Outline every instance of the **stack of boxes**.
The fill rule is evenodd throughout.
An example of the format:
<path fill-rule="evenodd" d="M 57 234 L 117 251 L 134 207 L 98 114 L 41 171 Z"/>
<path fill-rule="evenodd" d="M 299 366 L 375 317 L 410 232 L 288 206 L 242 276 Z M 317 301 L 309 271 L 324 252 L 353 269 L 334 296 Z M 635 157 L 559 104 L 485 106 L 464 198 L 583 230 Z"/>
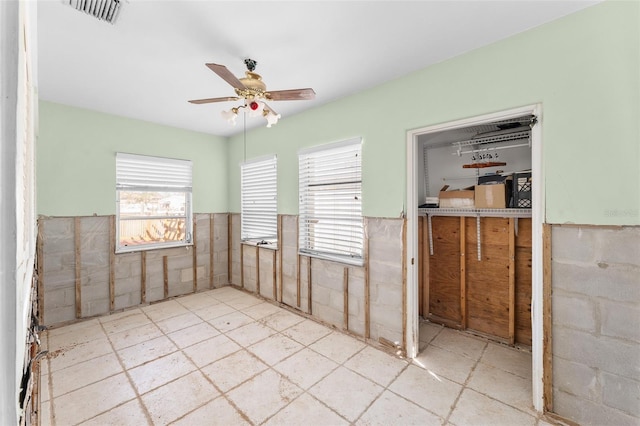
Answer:
<path fill-rule="evenodd" d="M 448 191 L 448 186 L 446 186 L 439 192 L 439 208 L 493 209 L 518 208 L 531 208 L 531 172 L 519 172 L 508 175 L 494 174 L 478 177 L 477 185 L 465 189 Z"/>

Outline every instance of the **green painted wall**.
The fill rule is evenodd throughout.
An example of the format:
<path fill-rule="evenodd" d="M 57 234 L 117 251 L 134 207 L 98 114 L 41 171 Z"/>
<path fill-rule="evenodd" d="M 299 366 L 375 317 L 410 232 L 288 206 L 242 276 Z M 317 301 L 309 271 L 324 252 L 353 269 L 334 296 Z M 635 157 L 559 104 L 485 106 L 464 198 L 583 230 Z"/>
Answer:
<path fill-rule="evenodd" d="M 246 159 L 274 153 L 278 156 L 279 213 L 294 214 L 298 213 L 297 154 L 298 149 L 363 136 L 363 207 L 366 217 L 398 217 L 405 207 L 406 133 L 412 129 L 537 103 L 542 105 L 543 166 L 545 175 L 546 222 L 606 225 L 640 225 L 640 17 L 640 2 L 608 1 L 556 21 L 341 100 L 281 120 L 274 128 L 249 131 L 246 139 Z M 65 215 L 114 214 L 115 151 L 194 159 L 194 212 L 240 211 L 240 163 L 245 157 L 243 134 L 226 139 L 41 101 L 37 159 L 37 199 L 39 215 Z"/>
<path fill-rule="evenodd" d="M 247 133 L 246 159 L 273 153 L 278 155 L 279 213 L 297 214 L 297 150 L 304 147 L 328 143 L 356 136 L 363 136 L 363 209 L 366 216 L 397 217 L 403 209 L 406 197 L 405 148 L 407 130 L 537 103 L 542 103 L 543 166 L 546 178 L 545 195 L 547 222 L 607 225 L 640 225 L 640 57 L 640 2 L 608 1 L 577 13 L 342 100 L 290 117 L 285 117 L 272 129 L 261 128 Z M 243 135 L 230 138 L 229 155 L 229 207 L 234 213 L 240 210 L 239 165 L 244 155 Z"/>
<path fill-rule="evenodd" d="M 60 216 L 101 215 L 115 214 L 115 152 L 123 152 L 193 160 L 193 212 L 228 212 L 227 157 L 227 142 L 225 138 L 173 128 L 43 101 L 39 105 L 39 124 L 36 165 L 37 175 L 37 210 L 40 215 Z"/>

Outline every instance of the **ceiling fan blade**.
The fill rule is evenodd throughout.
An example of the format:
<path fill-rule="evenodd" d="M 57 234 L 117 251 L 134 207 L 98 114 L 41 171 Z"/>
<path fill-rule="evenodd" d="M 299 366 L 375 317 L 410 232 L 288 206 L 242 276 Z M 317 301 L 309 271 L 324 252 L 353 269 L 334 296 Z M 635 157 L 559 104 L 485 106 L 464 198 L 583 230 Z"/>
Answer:
<path fill-rule="evenodd" d="M 305 88 L 303 89 L 295 89 L 275 91 L 271 91 L 265 94 L 267 99 L 275 101 L 284 100 L 310 100 L 315 98 L 315 93 L 313 89 L 309 88 Z"/>
<path fill-rule="evenodd" d="M 278 113 L 277 112 L 273 110 L 273 108 L 264 102 L 265 109 L 271 111 L 274 115 L 278 115 Z"/>
<path fill-rule="evenodd" d="M 187 101 L 193 104 L 202 104 L 219 102 L 232 101 L 240 99 L 241 98 L 235 97 L 221 97 L 217 98 L 211 98 L 192 100 Z"/>
<path fill-rule="evenodd" d="M 206 66 L 216 73 L 219 76 L 233 87 L 242 90 L 246 88 L 239 79 L 232 74 L 224 65 L 215 64 L 211 63 L 207 63 Z"/>

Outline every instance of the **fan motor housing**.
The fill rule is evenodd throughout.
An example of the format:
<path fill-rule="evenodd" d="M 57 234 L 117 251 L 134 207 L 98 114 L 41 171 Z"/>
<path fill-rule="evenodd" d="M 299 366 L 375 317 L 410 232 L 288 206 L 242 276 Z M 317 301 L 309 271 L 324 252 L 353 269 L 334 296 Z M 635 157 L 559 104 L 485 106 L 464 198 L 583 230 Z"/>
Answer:
<path fill-rule="evenodd" d="M 266 90 L 266 85 L 262 80 L 259 74 L 248 71 L 245 72 L 246 77 L 239 79 L 246 89 L 236 89 L 236 93 L 240 96 L 246 98 L 263 97 Z"/>

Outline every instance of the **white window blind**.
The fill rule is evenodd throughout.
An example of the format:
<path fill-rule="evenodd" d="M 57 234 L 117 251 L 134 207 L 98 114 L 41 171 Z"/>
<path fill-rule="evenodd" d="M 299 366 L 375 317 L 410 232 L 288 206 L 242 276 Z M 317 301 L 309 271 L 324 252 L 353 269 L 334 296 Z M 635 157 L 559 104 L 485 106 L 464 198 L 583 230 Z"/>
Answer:
<path fill-rule="evenodd" d="M 267 240 L 272 241 L 277 238 L 277 156 L 271 156 L 243 163 L 241 169 L 241 237 L 243 241 L 252 240 Z"/>
<path fill-rule="evenodd" d="M 192 192 L 192 162 L 188 160 L 173 159 L 122 153 L 116 153 L 116 188 L 120 190 L 133 189 L 141 191 L 145 191 L 149 190 L 158 191 Z"/>
<path fill-rule="evenodd" d="M 331 258 L 357 264 L 362 263 L 363 243 L 363 229 L 361 183 L 361 138 L 357 138 L 335 144 L 299 151 L 299 245 L 301 253 Z"/>
<path fill-rule="evenodd" d="M 116 222 L 118 239 L 116 247 L 116 252 L 122 252 L 187 245 L 192 243 L 192 211 L 191 207 L 192 185 L 192 161 L 122 153 L 116 153 L 116 191 L 117 197 Z"/>

